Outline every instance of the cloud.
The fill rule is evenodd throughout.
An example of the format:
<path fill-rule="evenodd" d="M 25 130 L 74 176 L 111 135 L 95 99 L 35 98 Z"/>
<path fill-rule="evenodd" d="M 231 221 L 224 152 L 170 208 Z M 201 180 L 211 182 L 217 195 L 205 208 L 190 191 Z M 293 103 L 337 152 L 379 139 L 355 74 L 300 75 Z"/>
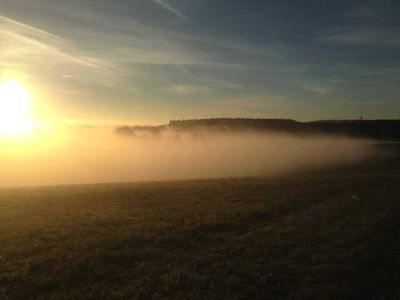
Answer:
<path fill-rule="evenodd" d="M 372 18 L 377 17 L 377 13 L 373 8 L 366 6 L 358 6 L 356 7 L 355 7 L 346 14 L 347 17 L 351 18 L 368 19 Z"/>
<path fill-rule="evenodd" d="M 285 101 L 274 101 L 272 95 L 284 95 L 310 108 L 315 100 L 326 94 L 326 99 L 334 101 L 348 92 L 348 86 L 364 79 L 364 73 L 373 73 L 389 66 L 396 67 L 395 47 L 400 46 L 400 36 L 394 28 L 394 10 L 387 21 L 376 24 L 377 18 L 369 7 L 350 10 L 353 5 L 347 5 L 340 10 L 340 16 L 335 15 L 338 11 L 321 12 L 321 18 L 310 20 L 302 18 L 287 18 L 273 7 L 259 6 L 259 14 L 250 7 L 249 12 L 237 19 L 241 12 L 233 2 L 208 1 L 199 5 L 192 1 L 165 0 L 131 1 L 125 6 L 120 1 L 94 0 L 66 0 L 52 1 L 0 0 L 0 67 L 21 73 L 44 90 L 66 91 L 63 98 L 95 106 L 100 100 L 111 106 L 119 107 L 121 116 L 128 115 L 127 111 L 135 105 L 141 111 L 149 114 L 159 114 L 169 118 L 169 112 L 158 108 L 167 102 L 173 114 L 184 109 L 179 106 L 183 98 L 192 99 L 192 95 L 199 95 L 200 100 L 188 109 L 188 115 L 203 105 L 205 113 L 217 113 L 206 105 L 217 104 L 238 95 L 255 95 L 255 99 L 243 98 L 230 102 L 219 110 L 218 114 L 239 111 L 245 114 L 263 112 L 283 116 L 294 111 Z M 385 73 L 385 79 L 398 80 L 398 73 Z M 195 13 L 205 17 L 186 19 Z M 348 51 L 347 46 L 357 46 L 357 51 Z M 304 83 L 326 83 L 325 87 Z M 366 79 L 369 83 L 376 78 L 372 76 Z M 325 81 L 326 77 L 333 78 L 333 82 Z M 240 28 L 241 22 L 246 22 L 245 28 Z M 92 97 L 82 97 L 89 92 Z M 256 96 L 263 93 L 268 95 L 264 97 Z M 302 108 L 296 108 L 297 116 Z"/>
<path fill-rule="evenodd" d="M 179 18 L 182 19 L 184 19 L 184 15 L 182 14 L 180 10 L 173 6 L 165 0 L 151 0 L 156 3 L 163 8 L 169 12 L 173 14 Z"/>
<path fill-rule="evenodd" d="M 308 83 L 303 86 L 303 88 L 304 90 L 321 95 L 321 96 L 325 96 L 326 95 L 330 92 L 328 88 L 322 85 L 313 83 Z"/>
<path fill-rule="evenodd" d="M 106 67 L 103 63 L 92 57 L 79 54 L 70 41 L 50 32 L 29 25 L 4 16 L 0 15 L 0 36 L 3 43 L 0 44 L 0 52 L 2 55 L 2 60 L 10 63 L 14 61 L 20 61 L 35 56 L 39 56 L 44 60 L 48 60 L 50 57 L 91 68 L 102 68 Z"/>
<path fill-rule="evenodd" d="M 45 38 L 49 38 L 55 40 L 60 40 L 62 39 L 58 36 L 47 31 L 43 30 L 37 28 L 23 23 L 7 17 L 0 15 L 0 22 L 2 23 L 2 27 L 9 28 L 7 29 L 12 30 L 28 32 L 35 36 L 40 36 Z"/>
<path fill-rule="evenodd" d="M 60 70 L 62 74 L 50 74 L 58 78 L 65 79 L 65 74 L 75 74 L 67 78 L 83 79 L 87 72 L 104 69 L 96 74 L 91 74 L 91 82 L 99 84 L 111 81 L 118 82 L 122 77 L 135 76 L 140 76 L 140 68 L 172 69 L 178 67 L 182 67 L 193 72 L 203 72 L 207 69 L 213 69 L 221 75 L 220 80 L 229 81 L 223 74 L 232 69 L 243 70 L 254 70 L 258 68 L 260 60 L 269 60 L 283 59 L 284 48 L 283 44 L 273 43 L 254 46 L 244 41 L 191 34 L 178 28 L 171 29 L 167 27 L 153 26 L 151 19 L 146 25 L 132 17 L 121 16 L 112 12 L 103 10 L 101 6 L 96 10 L 83 6 L 79 11 L 73 10 L 71 5 L 50 5 L 52 13 L 50 18 L 40 19 L 40 13 L 32 14 L 23 22 L 3 16 L 0 20 L 0 36 L 5 42 L 0 45 L 0 52 L 2 56 L 2 65 L 15 66 L 22 63 L 30 70 L 35 69 L 46 70 L 53 72 Z M 181 17 L 182 13 L 168 2 L 159 0 L 153 0 L 157 4 Z M 13 49 L 11 54 L 3 55 L 7 51 L 6 46 Z M 63 24 L 68 21 L 70 25 L 67 29 Z M 82 72 L 81 67 L 88 69 Z M 70 18 L 75 21 L 70 24 Z M 28 62 L 27 57 L 33 58 Z"/>
<path fill-rule="evenodd" d="M 184 84 L 180 84 L 182 85 L 173 85 L 168 89 L 174 93 L 182 95 L 208 95 L 211 91 L 211 89 L 210 88 L 206 86 L 190 85 Z"/>
<path fill-rule="evenodd" d="M 65 91 L 60 91 L 60 93 L 68 94 L 73 95 L 88 95 L 92 94 L 90 92 L 80 91 L 64 90 Z"/>
<path fill-rule="evenodd" d="M 391 46 L 400 46 L 400 35 L 397 30 L 390 28 L 364 27 L 357 27 L 355 28 L 347 28 L 335 30 L 331 32 L 320 34 L 317 39 L 319 41 L 334 43 L 344 45 L 364 45 L 368 44 L 382 46 L 382 45 Z"/>

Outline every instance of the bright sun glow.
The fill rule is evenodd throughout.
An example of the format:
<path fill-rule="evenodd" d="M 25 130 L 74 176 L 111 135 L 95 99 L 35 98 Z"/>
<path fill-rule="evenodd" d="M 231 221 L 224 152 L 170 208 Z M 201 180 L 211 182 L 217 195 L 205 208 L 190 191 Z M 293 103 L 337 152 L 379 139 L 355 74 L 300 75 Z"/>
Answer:
<path fill-rule="evenodd" d="M 27 90 L 23 86 L 22 84 L 17 81 L 10 81 L 12 80 L 0 83 L 0 135 L 11 137 L 24 136 L 30 133 L 33 128 L 33 124 L 31 116 L 31 98 Z"/>

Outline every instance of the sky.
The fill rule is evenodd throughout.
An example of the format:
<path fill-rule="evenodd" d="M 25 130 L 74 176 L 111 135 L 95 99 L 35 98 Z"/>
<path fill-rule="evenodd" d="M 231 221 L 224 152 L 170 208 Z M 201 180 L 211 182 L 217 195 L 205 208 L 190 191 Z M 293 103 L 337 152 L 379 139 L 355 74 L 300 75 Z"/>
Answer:
<path fill-rule="evenodd" d="M 383 0 L 375 1 L 199 0 L 0 0 L 0 80 L 11 78 L 19 80 L 28 87 L 36 103 L 55 118 L 70 122 L 116 124 L 149 124 L 164 123 L 172 119 L 220 117 L 290 118 L 300 120 L 359 118 L 361 114 L 367 118 L 400 118 L 400 2 Z"/>

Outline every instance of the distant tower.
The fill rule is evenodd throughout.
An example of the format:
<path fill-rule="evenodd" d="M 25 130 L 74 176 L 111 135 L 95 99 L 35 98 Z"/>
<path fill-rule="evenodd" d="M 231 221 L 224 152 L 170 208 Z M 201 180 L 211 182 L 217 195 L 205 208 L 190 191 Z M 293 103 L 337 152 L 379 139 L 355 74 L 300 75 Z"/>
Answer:
<path fill-rule="evenodd" d="M 362 120 L 364 119 L 362 113 L 360 116 L 360 121 L 364 121 Z"/>

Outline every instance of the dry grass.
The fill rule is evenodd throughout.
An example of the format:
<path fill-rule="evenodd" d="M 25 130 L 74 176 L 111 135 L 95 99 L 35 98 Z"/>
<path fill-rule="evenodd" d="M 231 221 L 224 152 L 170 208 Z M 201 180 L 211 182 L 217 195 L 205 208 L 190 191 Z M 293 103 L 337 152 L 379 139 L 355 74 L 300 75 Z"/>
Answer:
<path fill-rule="evenodd" d="M 400 298 L 399 218 L 400 210 L 400 163 L 391 161 L 390 165 L 382 164 L 321 172 L 311 172 L 273 179 L 258 178 L 156 183 L 144 183 L 13 189 L 0 191 L 0 299 L 207 299 L 326 298 Z"/>

